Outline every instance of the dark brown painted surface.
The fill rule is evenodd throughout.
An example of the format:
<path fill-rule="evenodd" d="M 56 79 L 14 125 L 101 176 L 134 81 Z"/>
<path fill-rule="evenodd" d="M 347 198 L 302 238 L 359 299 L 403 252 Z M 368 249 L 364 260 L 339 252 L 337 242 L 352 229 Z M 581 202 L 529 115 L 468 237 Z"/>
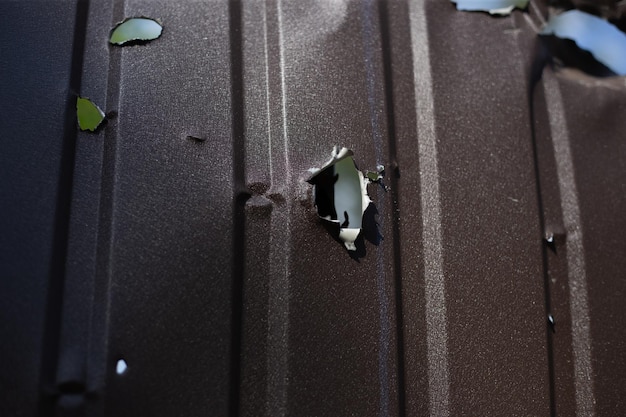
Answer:
<path fill-rule="evenodd" d="M 60 2 L 56 5 L 43 2 L 1 2 L 0 7 L 0 24 L 3 29 L 0 34 L 0 94 L 2 105 L 0 112 L 0 365 L 0 415 L 28 416 L 37 413 L 37 400 L 41 385 L 49 385 L 53 382 L 57 350 L 53 344 L 59 329 L 58 315 L 51 312 L 47 304 L 58 306 L 57 297 L 62 290 L 62 281 L 45 279 L 49 275 L 60 275 L 63 271 L 63 251 L 58 251 L 68 239 L 59 224 L 66 224 L 64 218 L 71 176 L 71 160 L 65 156 L 72 148 L 74 125 L 67 116 L 72 64 L 72 41 L 74 37 L 74 16 L 76 9 L 74 2 Z M 57 44 L 55 48 L 50 44 L 53 38 Z"/>
<path fill-rule="evenodd" d="M 626 229 L 626 222 L 623 214 L 626 209 L 626 146 L 621 133 L 624 129 L 625 93 L 623 88 L 615 89 L 608 85 L 602 85 L 592 88 L 574 80 L 563 78 L 558 80 L 562 94 L 574 165 L 576 169 L 576 181 L 580 203 L 581 227 L 585 252 L 586 271 L 589 299 L 592 363 L 597 415 L 610 415 L 625 408 L 623 396 L 618 393 L 626 389 L 626 359 L 622 353 L 626 347 L 626 334 L 622 325 L 625 312 L 623 300 L 626 288 L 623 255 L 626 251 L 623 234 Z M 582 105 L 586 103 L 595 103 L 592 108 Z"/>
<path fill-rule="evenodd" d="M 505 18 L 456 11 L 447 1 L 405 2 L 351 1 L 341 2 L 229 1 L 174 2 L 100 1 L 59 3 L 40 10 L 46 32 L 14 23 L 38 6 L 0 2 L 3 27 L 11 28 L 2 39 L 3 110 L 2 253 L 0 337 L 3 341 L 0 407 L 1 415 L 48 415 L 54 404 L 59 415 L 223 415 L 320 416 L 343 415 L 618 415 L 623 408 L 626 369 L 623 322 L 626 149 L 623 138 L 626 91 L 622 80 L 599 80 L 571 71 L 546 70 L 536 85 L 528 81 L 537 50 L 534 28 L 546 11 L 534 7 Z M 335 144 L 352 148 L 360 170 L 385 165 L 390 191 L 370 184 L 382 241 L 367 241 L 353 258 L 314 212 L 308 169 L 324 164 Z M 108 30 L 119 20 L 140 14 L 160 19 L 165 27 L 161 38 L 146 44 L 120 48 L 107 45 Z M 80 132 L 73 139 L 72 94 L 80 92 L 114 115 L 96 134 Z M 23 97 L 40 97 L 42 88 L 49 103 L 37 107 L 42 115 L 22 130 L 16 122 L 27 105 Z M 46 70 L 29 73 L 30 83 L 19 83 L 23 62 L 44 61 Z M 117 376 L 114 365 L 122 357 L 129 364 L 126 373 Z M 50 268 L 53 252 L 66 260 L 63 267 Z M 12 36 L 22 37 L 29 50 L 9 41 Z M 547 312 L 555 317 L 554 333 L 547 325 Z M 546 233 L 554 233 L 554 245 L 544 243 Z M 23 190 L 43 190 L 37 199 Z M 25 138 L 18 142 L 6 140 L 19 133 Z M 46 135 L 48 147 L 35 146 Z"/>
<path fill-rule="evenodd" d="M 443 263 L 446 291 L 450 385 L 450 415 L 469 414 L 512 415 L 545 415 L 549 413 L 549 387 L 545 331 L 545 311 L 534 168 L 528 120 L 526 76 L 513 19 L 494 19 L 485 14 L 461 14 L 444 2 L 430 2 L 426 6 L 431 51 L 447 51 L 433 54 L 431 58 L 440 185 L 443 239 Z M 442 27 L 454 28 L 454 36 L 450 36 Z"/>
<path fill-rule="evenodd" d="M 123 378 L 110 374 L 106 384 L 111 388 L 106 409 L 108 415 L 158 414 L 175 416 L 190 403 L 198 415 L 227 414 L 228 404 L 232 270 L 238 254 L 234 253 L 232 208 L 233 194 L 233 155 L 228 5 L 224 3 L 193 3 L 181 8 L 178 3 L 126 2 L 117 20 L 125 16 L 148 15 L 163 20 L 166 29 L 158 42 L 132 48 L 114 49 L 119 67 L 119 80 L 110 79 L 109 96 L 118 95 L 118 116 L 109 128 L 116 132 L 107 139 L 115 141 L 112 170 L 114 181 L 108 203 L 111 211 L 111 230 L 109 256 L 110 294 L 109 324 L 110 328 L 108 363 L 112 370 L 117 358 L 124 358 L 130 367 Z M 208 136 L 207 142 L 197 144 L 186 136 L 200 134 Z M 180 49 L 199 51 L 181 58 Z M 134 391 L 133 386 L 142 386 L 141 391 Z"/>

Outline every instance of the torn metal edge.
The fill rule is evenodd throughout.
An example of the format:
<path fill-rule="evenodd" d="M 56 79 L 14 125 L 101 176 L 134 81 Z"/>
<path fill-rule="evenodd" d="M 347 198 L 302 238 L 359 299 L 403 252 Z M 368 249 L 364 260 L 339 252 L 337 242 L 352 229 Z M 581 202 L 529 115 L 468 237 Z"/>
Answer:
<path fill-rule="evenodd" d="M 315 177 L 327 169 L 348 158 L 350 158 L 354 166 L 354 170 L 357 174 L 360 186 L 361 204 L 361 208 L 360 219 L 355 223 L 360 227 L 340 227 L 339 236 L 348 250 L 356 251 L 356 247 L 355 242 L 358 238 L 362 229 L 362 219 L 365 211 L 372 202 L 367 193 L 367 184 L 370 182 L 356 166 L 353 159 L 354 154 L 349 148 L 334 146 L 331 156 L 331 159 L 320 168 L 313 168 L 308 171 L 312 174 L 306 181 L 312 183 Z M 341 224 L 340 219 L 333 219 L 328 216 L 320 216 L 318 211 L 318 216 L 323 219 L 337 224 Z"/>
<path fill-rule="evenodd" d="M 338 146 L 335 146 L 332 151 L 331 159 L 324 164 L 321 168 L 313 168 L 309 169 L 310 175 L 306 182 L 312 182 L 313 178 L 326 169 L 334 165 L 338 162 L 348 157 L 353 157 L 354 153 L 350 150 L 344 147 L 342 147 L 338 152 Z"/>
<path fill-rule="evenodd" d="M 543 36 L 553 35 L 561 39 L 568 39 L 574 41 L 578 47 L 592 54 L 595 59 L 607 67 L 616 74 L 620 76 L 626 75 L 626 34 L 609 22 L 597 16 L 577 10 L 569 10 L 551 17 L 540 33 Z"/>
<path fill-rule="evenodd" d="M 457 11 L 473 11 L 486 12 L 492 15 L 503 16 L 509 15 L 516 8 L 523 10 L 527 8 L 530 0 L 451 0 L 451 2 L 456 4 Z"/>

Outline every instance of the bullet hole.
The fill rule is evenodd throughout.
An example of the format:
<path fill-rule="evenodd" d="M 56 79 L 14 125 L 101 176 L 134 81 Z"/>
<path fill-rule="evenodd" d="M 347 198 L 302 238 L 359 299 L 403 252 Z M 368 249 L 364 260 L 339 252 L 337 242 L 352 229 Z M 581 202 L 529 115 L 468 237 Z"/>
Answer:
<path fill-rule="evenodd" d="M 126 362 L 124 359 L 120 359 L 117 361 L 116 368 L 116 372 L 118 375 L 122 375 L 126 372 L 128 367 Z"/>
<path fill-rule="evenodd" d="M 144 42 L 156 39 L 162 34 L 162 27 L 160 23 L 153 19 L 144 17 L 134 17 L 126 19 L 115 26 L 111 32 L 109 40 L 111 44 L 123 46 L 135 43 Z"/>
<path fill-rule="evenodd" d="M 82 97 L 78 97 L 76 105 L 78 123 L 81 130 L 86 131 L 88 130 L 93 132 L 98 128 L 105 119 L 105 114 L 97 105 L 87 98 Z"/>

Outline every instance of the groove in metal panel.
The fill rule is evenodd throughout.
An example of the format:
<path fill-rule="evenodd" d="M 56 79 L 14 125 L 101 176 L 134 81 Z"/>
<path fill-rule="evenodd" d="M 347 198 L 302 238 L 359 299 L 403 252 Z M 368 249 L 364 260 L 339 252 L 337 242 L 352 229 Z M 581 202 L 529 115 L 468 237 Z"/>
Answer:
<path fill-rule="evenodd" d="M 280 58 L 281 93 L 282 107 L 282 122 L 283 130 L 284 150 L 285 176 L 287 180 L 286 182 L 289 186 L 291 173 L 289 159 L 289 141 L 287 129 L 287 102 L 286 95 L 285 72 L 284 41 L 282 17 L 282 0 L 277 0 L 277 10 L 279 42 Z"/>
<path fill-rule="evenodd" d="M 72 361 L 81 359 L 62 351 L 64 340 L 68 343 L 82 343 L 80 336 L 67 331 L 66 324 L 63 319 L 64 311 L 64 304 L 67 300 L 70 290 L 66 281 L 66 262 L 68 250 L 68 239 L 71 219 L 70 215 L 73 191 L 77 136 L 74 94 L 80 92 L 87 26 L 86 22 L 89 8 L 89 1 L 78 1 L 75 6 L 73 40 L 69 82 L 65 115 L 65 120 L 58 176 L 57 198 L 54 217 L 53 242 L 49 270 L 41 360 L 41 380 L 43 384 L 57 385 L 63 383 L 68 378 L 80 378 L 82 375 L 67 375 L 66 370 L 76 370 L 71 365 Z M 44 390 L 40 395 L 40 414 L 52 413 L 56 398 L 50 398 Z"/>
<path fill-rule="evenodd" d="M 93 331 L 93 335 L 98 335 L 97 340 L 92 341 L 90 348 L 90 353 L 97 358 L 93 363 L 99 363 L 100 367 L 92 370 L 95 386 L 104 388 L 108 372 L 108 359 L 109 325 L 111 306 L 112 260 L 114 241 L 113 213 L 115 208 L 115 183 L 117 144 L 117 130 L 118 122 L 115 118 L 107 124 L 104 137 L 99 208 L 98 241 L 96 259 L 96 286 L 94 290 L 94 299 L 103 298 L 107 302 L 103 305 L 95 305 L 90 319 L 92 329 L 102 329 Z M 109 48 L 109 64 L 107 76 L 106 108 L 118 109 L 120 100 L 120 84 L 122 51 L 118 48 Z M 126 1 L 113 1 L 111 27 L 124 18 Z M 104 413 L 104 407 L 97 411 Z"/>
<path fill-rule="evenodd" d="M 381 164 L 383 159 L 382 146 L 383 140 L 379 115 L 382 114 L 376 106 L 381 100 L 376 93 L 376 73 L 374 67 L 375 40 L 374 15 L 377 11 L 373 0 L 364 0 L 361 4 L 362 23 L 361 30 L 364 54 L 364 62 L 366 73 L 368 105 L 372 132 L 372 136 L 377 164 Z M 380 324 L 378 362 L 379 370 L 379 415 L 383 417 L 389 415 L 389 371 L 388 366 L 390 334 L 389 318 L 389 301 L 385 289 L 385 281 L 386 281 L 384 251 L 383 247 L 379 245 L 376 249 L 376 280 L 379 305 L 379 320 Z M 384 201 L 381 188 L 377 186 L 377 201 L 381 203 L 377 204 L 379 226 L 383 231 L 385 226 L 384 222 L 386 217 Z"/>
<path fill-rule="evenodd" d="M 239 415 L 242 340 L 243 294 L 243 286 L 245 270 L 245 202 L 250 195 L 245 191 L 245 132 L 243 70 L 243 46 L 242 35 L 243 29 L 241 0 L 233 0 L 228 3 L 231 78 L 232 150 L 234 187 L 233 192 L 233 269 L 231 335 L 231 351 L 229 405 L 229 416 L 235 417 Z"/>
<path fill-rule="evenodd" d="M 239 407 L 241 415 L 245 416 L 261 414 L 269 416 L 269 393 L 270 363 L 268 345 L 268 318 L 269 286 L 271 266 L 269 261 L 272 249 L 270 245 L 258 245 L 259 241 L 267 242 L 271 240 L 271 213 L 275 209 L 269 200 L 262 200 L 269 206 L 264 208 L 261 214 L 256 208 L 247 207 L 245 235 L 247 246 L 245 261 L 244 307 L 242 345 L 242 383 Z M 251 205 L 260 193 L 264 193 L 273 182 L 271 115 L 268 55 L 267 16 L 265 1 L 242 1 L 243 41 L 244 45 L 244 86 L 259 86 L 257 89 L 246 88 L 245 117 L 246 181 L 254 196 L 248 201 Z"/>
<path fill-rule="evenodd" d="M 395 331 L 396 335 L 397 385 L 398 417 L 406 416 L 405 372 L 403 298 L 403 282 L 401 254 L 401 243 L 399 223 L 400 215 L 398 203 L 398 186 L 396 144 L 396 125 L 394 108 L 396 104 L 394 97 L 393 70 L 390 21 L 389 12 L 389 5 L 387 1 L 379 1 L 379 23 L 381 40 L 384 86 L 384 96 L 387 126 L 388 142 L 387 140 L 389 162 L 391 166 L 389 179 L 391 186 L 391 208 L 392 216 L 391 223 L 393 250 L 393 279 L 395 300 Z M 384 220 L 385 216 L 381 215 L 381 227 L 384 231 Z M 380 201 L 384 201 L 380 196 L 380 189 L 377 196 Z"/>
<path fill-rule="evenodd" d="M 540 238 L 538 240 L 541 247 L 542 267 L 544 287 L 544 298 L 545 312 L 547 317 L 552 314 L 552 296 L 550 288 L 550 275 L 548 263 L 548 248 L 544 243 L 546 207 L 543 196 L 537 134 L 537 129 L 535 103 L 534 101 L 536 84 L 540 81 L 543 70 L 547 63 L 547 57 L 541 43 L 537 42 L 535 48 L 536 48 L 535 55 L 530 68 L 528 90 L 529 121 L 531 129 L 531 139 L 534 164 L 535 185 L 538 211 L 539 229 Z M 554 341 L 552 331 L 547 321 L 545 325 L 548 369 L 550 408 L 550 416 L 556 416 L 555 371 L 554 360 Z M 526 23 L 531 22 L 526 18 Z"/>
<path fill-rule="evenodd" d="M 107 128 L 103 128 L 95 137 L 90 133 L 79 133 L 78 139 L 74 185 L 74 194 L 71 211 L 72 223 L 70 228 L 67 279 L 81 281 L 84 290 L 75 294 L 82 299 L 79 303 L 85 303 L 85 310 L 73 308 L 72 316 L 80 313 L 85 326 L 81 331 L 74 325 L 67 326 L 69 333 L 83 333 L 86 340 L 84 348 L 86 356 L 82 365 L 84 371 L 85 391 L 89 396 L 104 390 L 106 366 L 106 313 L 104 300 L 108 298 L 108 278 L 98 273 L 98 247 L 100 243 L 99 226 L 101 219 L 101 207 L 103 162 Z M 84 20 L 86 25 L 85 54 L 82 72 L 84 81 L 80 89 L 81 94 L 88 94 L 106 109 L 107 86 L 110 52 L 107 44 L 100 41 L 109 31 L 108 25 L 102 25 L 103 21 L 108 22 L 112 20 L 113 9 L 110 0 L 91 0 Z M 92 417 L 104 415 L 103 400 L 86 402 L 85 414 Z"/>
<path fill-rule="evenodd" d="M 445 287 L 443 270 L 441 216 L 441 200 L 439 188 L 439 181 L 432 84 L 425 1 L 421 0 L 412 0 L 410 4 L 411 40 L 413 57 L 414 77 L 418 138 L 423 235 L 423 244 L 426 306 L 428 371 L 430 414 L 434 416 L 449 416 L 450 394 L 447 341 L 447 317 L 445 301 Z"/>
<path fill-rule="evenodd" d="M 544 77 L 545 98 L 548 111 L 553 146 L 557 169 L 558 183 L 566 237 L 568 279 L 572 330 L 572 347 L 574 358 L 576 409 L 576 416 L 593 416 L 595 412 L 595 401 L 593 387 L 593 374 L 591 356 L 591 340 L 587 281 L 580 210 L 573 163 L 562 99 L 558 82 L 554 74 L 545 70 Z"/>
<path fill-rule="evenodd" d="M 274 205 L 271 217 L 269 298 L 268 303 L 268 354 L 267 359 L 268 381 L 267 389 L 268 415 L 283 416 L 287 414 L 287 390 L 289 346 L 288 342 L 289 326 L 290 259 L 291 241 L 290 210 L 291 206 L 288 198 L 284 203 Z M 287 108 L 282 10 L 281 0 L 273 1 L 269 0 L 265 4 L 264 15 L 264 25 L 268 94 L 268 108 L 269 140 L 271 179 L 270 194 L 284 195 L 291 187 L 292 182 L 289 157 L 289 140 L 287 128 Z M 279 50 L 270 48 L 274 41 Z"/>
<path fill-rule="evenodd" d="M 268 51 L 268 43 L 267 10 L 267 1 L 262 1 L 263 9 L 263 15 L 262 19 L 263 23 L 263 32 L 264 38 L 263 49 L 265 61 L 265 82 L 267 125 L 267 134 L 268 152 L 267 159 L 269 171 L 270 185 L 274 184 L 274 173 L 272 161 L 272 131 L 271 118 L 270 85 L 269 81 L 270 73 Z"/>

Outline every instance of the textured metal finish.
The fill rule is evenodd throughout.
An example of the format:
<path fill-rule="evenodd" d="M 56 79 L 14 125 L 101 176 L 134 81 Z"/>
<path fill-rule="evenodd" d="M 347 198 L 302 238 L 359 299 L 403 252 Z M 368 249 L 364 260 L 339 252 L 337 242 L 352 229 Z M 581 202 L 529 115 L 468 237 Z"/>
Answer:
<path fill-rule="evenodd" d="M 545 55 L 535 33 L 548 11 L 541 2 L 502 18 L 458 11 L 449 1 L 272 1 L 90 1 L 50 3 L 0 1 L 2 80 L 0 262 L 0 415 L 170 415 L 293 416 L 620 415 L 625 408 L 626 373 L 624 321 L 626 200 L 625 84 L 622 79 L 597 79 L 578 72 L 543 67 Z M 351 148 L 362 171 L 385 165 L 387 190 L 373 183 L 368 192 L 375 204 L 378 233 L 367 234 L 356 253 L 350 253 L 314 209 L 308 169 L 324 164 L 334 144 Z M 164 34 L 150 43 L 119 47 L 107 44 L 110 28 L 126 17 L 143 15 L 161 20 Z M 78 132 L 72 110 L 75 93 L 91 98 L 110 116 L 96 133 Z M 123 374 L 115 371 L 120 358 L 129 366 Z"/>
<path fill-rule="evenodd" d="M 430 50 L 447 52 L 431 55 L 431 60 L 442 208 L 443 251 L 447 309 L 451 408 L 451 416 L 467 412 L 473 414 L 544 415 L 549 413 L 549 388 L 545 332 L 545 317 L 541 261 L 541 246 L 535 192 L 533 162 L 526 104 L 527 91 L 523 57 L 517 41 L 515 21 L 511 19 L 494 19 L 485 14 L 464 14 L 440 2 L 427 2 Z M 455 37 L 439 29 L 443 26 L 455 28 Z"/>
<path fill-rule="evenodd" d="M 574 356 L 574 364 L 576 399 L 576 415 L 593 415 L 595 403 L 593 391 L 593 379 L 591 359 L 591 338 L 589 324 L 589 310 L 587 288 L 588 287 L 583 242 L 583 234 L 577 190 L 572 157 L 560 90 L 556 80 L 551 73 L 545 73 L 544 78 L 544 87 L 546 91 L 546 104 L 549 114 L 551 133 L 557 170 L 564 229 L 567 241 L 567 264 L 569 287 L 570 314 L 572 319 L 572 348 Z"/>
<path fill-rule="evenodd" d="M 108 401 L 106 411 L 110 415 L 136 415 L 142 413 L 172 415 L 192 403 L 196 414 L 225 414 L 228 409 L 228 395 L 233 264 L 239 257 L 234 246 L 232 206 L 234 200 L 231 89 L 228 4 L 214 2 L 189 4 L 184 7 L 172 2 L 128 1 L 113 19 L 118 20 L 126 16 L 148 15 L 162 20 L 165 28 L 159 42 L 129 48 L 111 49 L 119 66 L 119 79 L 109 79 L 109 96 L 116 94 L 118 116 L 108 128 L 108 140 L 115 144 L 109 163 L 114 180 L 108 202 L 111 213 L 108 274 L 110 278 L 109 339 L 107 364 L 111 370 L 118 358 L 125 358 L 129 368 L 123 377 L 107 372 Z M 186 138 L 190 135 L 207 135 L 207 142 L 197 143 Z M 180 59 L 180 48 L 196 51 Z M 132 386 L 144 386 L 138 393 Z"/>
<path fill-rule="evenodd" d="M 597 415 L 608 415 L 625 408 L 624 399 L 616 393 L 626 388 L 625 365 L 624 356 L 616 353 L 624 351 L 625 337 L 623 326 L 618 324 L 625 316 L 625 308 L 621 300 L 625 290 L 623 257 L 626 247 L 620 233 L 626 229 L 626 224 L 623 214 L 626 207 L 626 185 L 624 174 L 626 170 L 626 145 L 623 140 L 624 119 L 620 116 L 624 110 L 626 94 L 622 86 L 616 89 L 609 83 L 592 86 L 565 77 L 558 80 L 563 100 L 565 119 L 570 136 L 570 143 L 580 210 L 580 234 L 585 252 L 584 261 L 586 283 L 580 280 L 581 268 L 568 273 L 568 284 L 572 293 L 570 299 L 572 342 L 575 376 L 587 385 L 579 395 L 579 386 L 577 381 L 577 409 L 590 409 L 589 403 L 578 403 L 593 395 Z M 568 258 L 572 239 L 567 228 L 564 243 Z M 587 288 L 588 312 L 584 311 L 585 284 Z M 568 215 L 564 209 L 563 218 L 564 226 Z M 584 339 L 585 331 L 589 331 L 588 342 Z M 586 379 L 583 371 L 590 374 Z M 577 244 L 575 235 L 573 244 Z M 585 323 L 585 314 L 589 321 Z"/>
<path fill-rule="evenodd" d="M 66 157 L 73 147 L 74 118 L 66 113 L 72 111 L 71 96 L 68 91 L 71 83 L 72 53 L 76 7 L 75 2 L 37 3 L 0 2 L 0 95 L 2 103 L 0 114 L 0 367 L 0 414 L 8 416 L 36 415 L 38 398 L 42 386 L 53 383 L 58 350 L 54 344 L 59 327 L 58 300 L 64 282 L 57 279 L 48 280 L 47 276 L 63 275 L 64 247 L 67 237 L 65 229 L 71 182 L 71 158 Z M 59 44 L 51 48 L 51 38 Z"/>
<path fill-rule="evenodd" d="M 411 2 L 411 42 L 413 49 L 413 67 L 417 121 L 417 130 L 419 134 L 418 149 L 420 172 L 420 185 L 422 214 L 425 294 L 425 307 L 427 326 L 429 401 L 431 415 L 446 416 L 450 414 L 450 390 L 448 362 L 447 315 L 445 296 L 445 280 L 443 271 L 441 209 L 441 195 L 440 191 L 436 133 L 429 45 L 426 10 L 424 2 Z"/>

